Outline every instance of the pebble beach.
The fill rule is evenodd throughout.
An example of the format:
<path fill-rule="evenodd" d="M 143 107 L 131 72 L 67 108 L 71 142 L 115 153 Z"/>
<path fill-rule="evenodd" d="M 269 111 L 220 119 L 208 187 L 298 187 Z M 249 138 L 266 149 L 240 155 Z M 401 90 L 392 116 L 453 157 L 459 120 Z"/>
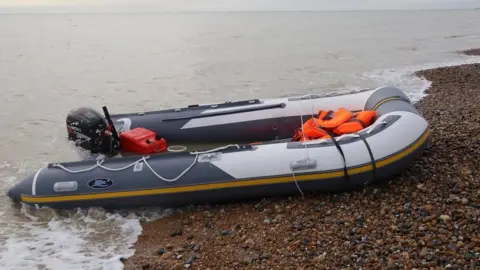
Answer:
<path fill-rule="evenodd" d="M 376 184 L 354 192 L 301 196 L 260 200 L 228 205 L 202 206 L 176 210 L 172 215 L 143 224 L 143 232 L 136 243 L 134 256 L 122 261 L 127 269 L 361 269 L 480 269 L 480 63 L 417 71 L 416 75 L 432 82 L 424 98 L 415 105 L 431 125 L 431 143 L 423 155 L 403 173 L 387 182 Z M 461 53 L 469 55 L 480 55 L 480 49 L 472 49 Z"/>

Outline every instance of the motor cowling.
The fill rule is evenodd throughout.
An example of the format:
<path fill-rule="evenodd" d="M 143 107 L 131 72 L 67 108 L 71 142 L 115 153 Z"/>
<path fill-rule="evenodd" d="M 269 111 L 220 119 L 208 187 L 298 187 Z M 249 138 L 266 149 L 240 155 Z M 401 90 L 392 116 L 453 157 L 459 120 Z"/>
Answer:
<path fill-rule="evenodd" d="M 119 143 L 112 135 L 112 131 L 103 115 L 91 108 L 85 107 L 74 109 L 69 112 L 66 118 L 66 123 L 68 135 L 68 139 L 75 142 L 76 145 L 95 154 L 99 153 L 110 156 L 116 155 L 119 150 Z"/>

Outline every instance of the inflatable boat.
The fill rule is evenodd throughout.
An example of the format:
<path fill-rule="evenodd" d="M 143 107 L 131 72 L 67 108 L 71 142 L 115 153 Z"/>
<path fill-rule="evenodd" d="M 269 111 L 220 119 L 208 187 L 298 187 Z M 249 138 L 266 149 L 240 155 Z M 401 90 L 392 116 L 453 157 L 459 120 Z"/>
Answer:
<path fill-rule="evenodd" d="M 96 159 L 50 164 L 17 183 L 7 193 L 12 200 L 39 207 L 66 208 L 98 206 L 108 208 L 125 208 L 145 206 L 169 207 L 196 204 L 228 202 L 256 198 L 302 194 L 315 191 L 340 191 L 360 188 L 377 181 L 388 179 L 405 169 L 422 153 L 429 140 L 429 124 L 413 106 L 407 96 L 399 89 L 390 86 L 348 94 L 325 96 L 315 95 L 235 102 L 212 105 L 189 106 L 185 108 L 133 114 L 113 115 L 105 114 L 105 118 L 87 128 L 79 127 L 89 119 L 98 119 L 98 115 L 85 113 L 80 117 L 71 114 L 67 120 L 68 135 L 72 137 L 78 136 L 85 128 L 99 136 L 114 134 L 110 141 L 96 138 L 100 143 L 86 143 L 81 147 L 90 148 L 94 145 L 102 145 L 96 151 L 107 155 Z M 188 148 L 181 152 L 167 150 L 171 142 L 228 142 L 223 146 L 211 149 L 198 149 L 194 151 Z M 129 149 L 139 148 L 136 154 L 118 157 L 108 154 L 113 140 L 121 149 L 132 142 L 133 137 L 133 143 Z M 363 111 L 373 115 L 367 123 L 359 118 L 351 120 L 353 115 L 359 116 Z M 340 126 L 350 130 L 339 134 Z M 145 144 L 145 137 L 152 141 Z M 312 126 L 308 123 L 323 123 Z"/>

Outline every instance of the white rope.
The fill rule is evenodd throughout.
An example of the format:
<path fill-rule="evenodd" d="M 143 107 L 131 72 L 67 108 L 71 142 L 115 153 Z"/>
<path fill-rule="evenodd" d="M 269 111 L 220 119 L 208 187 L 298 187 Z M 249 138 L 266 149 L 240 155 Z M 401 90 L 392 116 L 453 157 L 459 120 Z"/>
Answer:
<path fill-rule="evenodd" d="M 121 171 L 129 168 L 130 167 L 134 166 L 141 160 L 137 160 L 137 161 L 130 164 L 126 166 L 119 168 L 109 168 L 104 166 L 100 164 L 98 164 L 98 168 L 99 167 L 108 171 Z M 143 161 L 145 157 L 142 157 Z"/>
<path fill-rule="evenodd" d="M 174 182 L 176 181 L 186 174 L 196 163 L 198 159 L 198 154 L 196 154 L 194 160 L 190 166 L 188 167 L 177 176 L 177 177 L 169 179 L 161 176 L 152 168 L 146 160 L 145 157 L 142 157 L 142 159 L 146 165 L 156 177 L 164 181 L 169 182 Z"/>
<path fill-rule="evenodd" d="M 145 157 L 142 157 L 142 158 L 134 162 L 123 167 L 117 168 L 113 168 L 105 167 L 105 166 L 101 164 L 104 163 L 105 160 L 97 160 L 96 164 L 90 167 L 83 169 L 75 171 L 69 169 L 60 164 L 54 164 L 51 166 L 60 168 L 68 172 L 73 174 L 85 172 L 90 171 L 96 168 L 97 167 L 99 167 L 105 170 L 110 171 L 119 171 L 127 169 L 137 164 L 139 161 L 144 160 Z"/>
<path fill-rule="evenodd" d="M 74 171 L 67 168 L 60 164 L 53 164 L 52 167 L 57 167 L 65 171 L 73 174 L 87 172 L 99 167 L 105 170 L 110 171 L 121 171 L 129 168 L 136 165 L 142 160 L 145 164 L 156 177 L 164 181 L 169 182 L 174 182 L 184 176 L 187 172 L 191 170 L 198 160 L 199 155 L 202 154 L 214 152 L 226 149 L 233 146 L 240 150 L 240 146 L 237 144 L 232 144 L 225 146 L 216 148 L 204 151 L 190 152 L 190 154 L 195 155 L 193 162 L 184 170 L 176 177 L 172 178 L 166 178 L 158 174 L 150 165 L 147 160 L 151 156 L 143 156 L 138 160 L 123 167 L 117 168 L 110 168 L 101 164 L 106 160 L 97 160 L 96 164 L 90 167 L 83 169 Z"/>
<path fill-rule="evenodd" d="M 304 125 L 303 116 L 303 111 L 301 110 L 302 106 L 300 109 L 300 121 L 301 121 L 300 125 L 301 127 L 303 140 L 302 145 L 304 146 L 305 152 L 305 157 L 306 159 L 310 159 L 307 145 L 306 140 L 305 134 L 303 126 Z M 314 110 L 312 97 L 311 93 L 306 95 L 300 97 L 300 101 L 301 100 L 305 97 L 309 97 L 309 100 L 311 104 L 311 116 L 316 125 L 316 121 L 314 117 Z M 303 200 L 304 198 L 304 194 L 299 185 L 294 172 L 292 169 L 292 175 L 295 182 L 295 184 L 302 197 Z"/>
<path fill-rule="evenodd" d="M 300 193 L 302 197 L 303 200 L 305 198 L 304 195 L 303 191 L 301 189 L 295 176 L 294 170 L 293 172 L 292 170 L 292 175 L 294 179 L 296 186 Z"/>
<path fill-rule="evenodd" d="M 67 172 L 74 174 L 79 173 L 90 171 L 96 168 L 99 164 L 103 163 L 103 160 L 97 160 L 97 163 L 91 167 L 88 168 L 75 171 L 69 169 L 60 164 L 53 164 L 52 167 L 57 167 L 62 169 Z"/>
<path fill-rule="evenodd" d="M 305 148 L 306 158 L 309 158 L 308 147 L 307 147 L 305 134 L 303 126 L 304 124 L 303 117 L 303 113 L 301 109 L 300 110 L 300 117 L 302 134 L 303 140 L 302 144 L 304 147 Z M 308 95 L 301 96 L 300 99 L 301 100 L 305 97 L 307 97 L 311 98 L 309 100 L 311 104 L 311 108 L 312 108 L 311 112 L 312 120 L 313 118 L 316 125 L 316 123 L 313 113 L 313 106 L 312 95 L 310 94 L 306 94 Z"/>
<path fill-rule="evenodd" d="M 190 152 L 190 154 L 194 154 L 195 156 L 194 160 L 189 167 L 188 167 L 177 176 L 177 177 L 169 179 L 162 176 L 157 173 L 150 165 L 145 159 L 143 156 L 142 159 L 146 165 L 156 177 L 164 181 L 169 182 L 174 182 L 181 178 L 183 176 L 189 171 L 191 170 L 196 163 L 200 154 L 204 154 L 218 151 L 219 150 L 223 150 L 233 146 L 237 147 L 238 150 L 241 147 L 237 144 L 233 144 L 225 146 L 203 151 Z"/>

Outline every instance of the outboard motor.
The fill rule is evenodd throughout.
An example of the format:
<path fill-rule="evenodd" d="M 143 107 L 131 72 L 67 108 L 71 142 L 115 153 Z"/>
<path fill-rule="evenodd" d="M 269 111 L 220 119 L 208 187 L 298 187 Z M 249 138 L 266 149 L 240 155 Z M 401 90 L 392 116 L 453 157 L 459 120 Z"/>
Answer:
<path fill-rule="evenodd" d="M 113 134 L 115 130 L 100 113 L 91 108 L 84 107 L 72 110 L 67 114 L 66 123 L 68 135 L 68 139 L 75 142 L 75 145 L 89 151 L 93 154 L 99 153 L 108 156 L 115 156 L 119 151 L 120 145 L 117 134 Z"/>

